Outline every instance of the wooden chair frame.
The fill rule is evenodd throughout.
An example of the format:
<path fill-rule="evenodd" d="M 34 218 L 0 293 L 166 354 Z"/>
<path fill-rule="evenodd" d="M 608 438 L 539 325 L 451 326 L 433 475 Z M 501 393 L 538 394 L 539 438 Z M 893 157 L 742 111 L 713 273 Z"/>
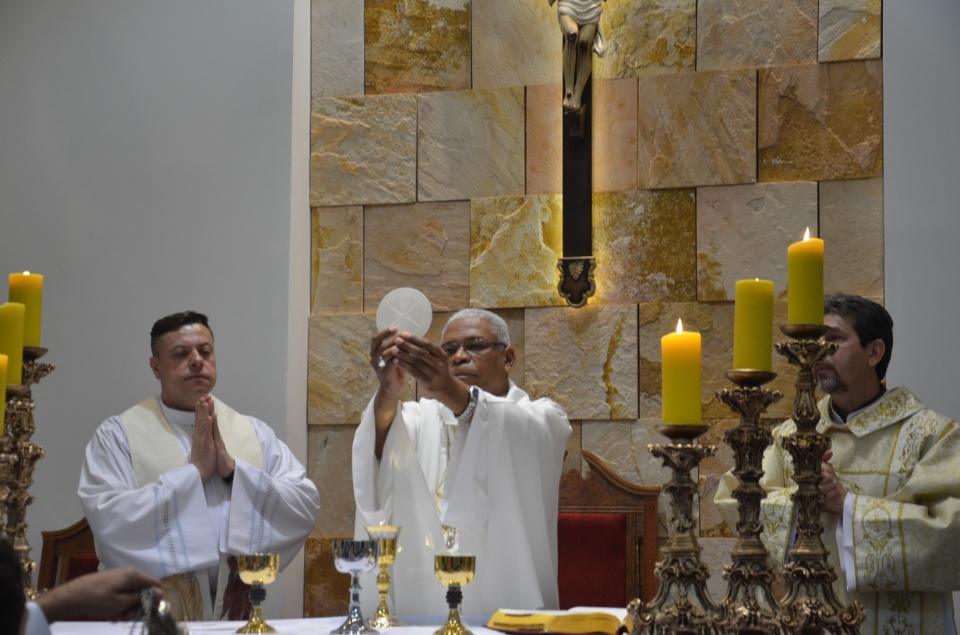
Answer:
<path fill-rule="evenodd" d="M 70 559 L 78 556 L 96 556 L 93 534 L 85 517 L 65 529 L 42 532 L 42 548 L 36 588 L 41 591 L 58 585 L 68 580 L 69 569 L 67 565 Z"/>

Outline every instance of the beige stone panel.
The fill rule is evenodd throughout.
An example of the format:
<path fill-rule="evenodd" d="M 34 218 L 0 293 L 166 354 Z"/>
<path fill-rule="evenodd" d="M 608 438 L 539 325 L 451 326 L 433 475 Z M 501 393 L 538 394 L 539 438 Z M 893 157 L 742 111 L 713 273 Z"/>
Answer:
<path fill-rule="evenodd" d="M 704 537 L 736 537 L 736 527 L 728 527 L 713 501 L 721 476 L 735 466 L 735 458 L 733 450 L 725 441 L 725 434 L 740 424 L 738 415 L 736 419 L 712 419 L 703 421 L 710 426 L 708 432 L 699 438 L 698 443 L 715 446 L 714 454 L 703 459 L 698 466 L 699 502 L 699 536 Z M 728 416 L 736 416 L 729 409 Z"/>
<path fill-rule="evenodd" d="M 471 306 L 486 308 L 540 306 L 560 306 L 566 303 L 556 290 L 558 280 L 557 263 L 562 247 L 561 203 L 558 195 L 477 199 L 471 200 L 471 237 L 470 298 Z"/>
<path fill-rule="evenodd" d="M 318 517 L 314 532 L 327 536 L 352 535 L 354 527 L 355 504 L 353 491 L 351 462 L 353 437 L 356 428 L 352 425 L 327 425 L 325 426 L 308 426 L 308 456 L 307 467 L 310 479 L 317 485 L 321 506 L 321 512 Z"/>
<path fill-rule="evenodd" d="M 671 74 L 639 78 L 639 139 L 638 143 L 639 183 L 641 188 L 658 188 L 747 183 L 756 182 L 756 80 L 754 70 Z"/>
<path fill-rule="evenodd" d="M 418 201 L 462 200 L 483 197 L 520 195 L 524 192 L 525 150 L 524 88 L 494 89 L 421 94 L 419 98 L 418 169 Z"/>
<path fill-rule="evenodd" d="M 311 96 L 315 98 L 356 95 L 362 95 L 364 91 L 364 0 L 311 0 Z"/>
<path fill-rule="evenodd" d="M 307 420 L 310 425 L 354 424 L 359 422 L 361 414 L 378 387 L 376 376 L 370 365 L 370 339 L 376 332 L 375 317 L 372 313 L 359 315 L 312 315 L 309 319 L 307 380 L 308 384 Z M 414 395 L 414 380 L 409 380 L 402 399 L 412 399 Z"/>
<path fill-rule="evenodd" d="M 315 208 L 311 210 L 312 267 L 311 272 L 312 289 L 311 304 L 311 313 L 360 313 L 363 309 L 363 209 L 358 206 L 345 207 Z"/>
<path fill-rule="evenodd" d="M 366 97 L 313 99 L 311 107 L 310 206 L 405 203 L 416 201 L 417 125 L 416 95 L 392 95 Z"/>
<path fill-rule="evenodd" d="M 365 22 L 365 92 L 369 94 L 410 93 L 438 90 L 462 90 L 471 86 L 471 37 L 470 0 L 365 0 L 364 18 Z"/>
<path fill-rule="evenodd" d="M 818 60 L 822 62 L 856 59 L 877 58 L 881 57 L 882 0 L 819 0 L 819 41 Z"/>
<path fill-rule="evenodd" d="M 609 47 L 604 57 L 594 59 L 595 78 L 602 79 L 681 72 L 694 70 L 696 61 L 697 0 L 623 0 L 619 2 L 605 2 L 601 22 L 601 28 Z"/>
<path fill-rule="evenodd" d="M 597 81 L 593 83 L 592 155 L 592 187 L 594 192 L 635 190 L 637 186 L 637 80 L 631 79 Z M 550 194 L 561 193 L 563 188 L 563 160 L 562 89 L 560 84 L 527 86 L 526 171 L 526 194 Z"/>
<path fill-rule="evenodd" d="M 559 27 L 556 7 L 551 7 L 546 0 L 517 1 L 513 0 L 480 0 L 472 2 L 473 89 L 496 88 L 558 82 L 562 81 L 562 37 Z"/>
<path fill-rule="evenodd" d="M 548 396 L 557 401 L 566 411 L 571 420 L 637 419 L 637 337 L 635 305 L 608 306 L 588 306 L 580 308 L 555 308 L 527 309 L 525 325 L 527 390 L 533 397 Z"/>
<path fill-rule="evenodd" d="M 697 188 L 697 219 L 698 301 L 734 300 L 736 281 L 751 278 L 773 280 L 777 298 L 785 294 L 787 282 L 787 249 L 790 244 L 801 240 L 808 226 L 814 236 L 818 235 L 817 183 L 790 182 Z"/>
<path fill-rule="evenodd" d="M 697 70 L 711 70 L 727 68 L 749 68 L 811 63 L 817 60 L 817 46 L 818 0 L 787 0 L 758 4 L 757 0 L 699 0 L 697 11 Z"/>
<path fill-rule="evenodd" d="M 642 191 L 594 195 L 594 251 L 597 261 L 595 280 L 597 285 L 595 297 L 589 302 L 599 304 L 631 304 L 654 301 L 693 301 L 696 296 L 696 210 L 693 190 Z"/>
<path fill-rule="evenodd" d="M 731 553 L 736 543 L 736 538 L 702 538 L 697 540 L 701 547 L 700 559 L 708 573 L 708 577 L 706 581 L 706 587 L 709 594 L 715 601 L 720 602 L 726 595 L 728 584 L 722 577 L 723 567 L 731 562 Z"/>
<path fill-rule="evenodd" d="M 420 203 L 398 206 L 367 206 L 364 211 L 363 288 L 363 311 L 375 311 L 385 295 L 397 287 L 415 287 L 429 298 L 434 311 L 454 310 L 468 306 L 470 233 L 469 202 Z"/>
<path fill-rule="evenodd" d="M 820 183 L 820 236 L 825 240 L 824 265 L 824 288 L 826 293 L 842 292 L 866 296 L 882 296 L 884 292 L 884 255 L 883 178 L 859 180 L 827 181 Z"/>
<path fill-rule="evenodd" d="M 758 71 L 758 176 L 760 181 L 782 181 L 801 180 L 814 181 L 865 178 L 881 176 L 883 167 L 883 135 L 882 62 L 878 60 L 859 61 L 765 69 Z"/>

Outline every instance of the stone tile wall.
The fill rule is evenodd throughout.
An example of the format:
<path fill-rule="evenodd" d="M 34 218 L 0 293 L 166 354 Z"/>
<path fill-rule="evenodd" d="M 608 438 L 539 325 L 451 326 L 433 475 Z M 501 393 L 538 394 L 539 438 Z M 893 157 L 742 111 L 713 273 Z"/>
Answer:
<path fill-rule="evenodd" d="M 723 595 L 720 573 L 734 536 L 711 504 L 717 480 L 733 463 L 722 434 L 737 423 L 716 397 L 732 359 L 733 283 L 746 276 L 772 279 L 776 289 L 775 324 L 786 322 L 786 249 L 808 227 L 826 240 L 825 288 L 884 298 L 883 267 L 881 0 L 606 0 L 600 26 L 610 45 L 604 58 L 594 58 L 594 240 L 597 292 L 584 309 L 569 308 L 556 293 L 556 262 L 561 250 L 561 42 L 555 8 L 540 0 L 313 0 L 311 174 L 313 278 L 309 342 L 309 469 L 321 492 L 323 508 L 311 542 L 319 554 L 330 537 L 353 533 L 350 449 L 354 426 L 376 387 L 367 359 L 377 303 L 392 288 L 409 285 L 426 291 L 434 306 L 434 337 L 451 311 L 468 306 L 495 308 L 507 318 L 519 355 L 513 379 L 535 396 L 549 395 L 565 406 L 575 424 L 565 467 L 579 470 L 581 448 L 598 454 L 629 482 L 661 486 L 669 476 L 646 446 L 664 440 L 653 430 L 660 417 L 660 339 L 682 317 L 686 328 L 703 333 L 703 408 L 718 455 L 700 465 L 699 531 L 715 597 Z M 789 416 L 795 371 L 774 354 L 775 387 L 788 396 L 767 413 L 773 421 Z M 308 553 L 305 607 L 314 614 L 331 605 Z M 666 536 L 669 504 L 661 501 L 661 533 Z"/>

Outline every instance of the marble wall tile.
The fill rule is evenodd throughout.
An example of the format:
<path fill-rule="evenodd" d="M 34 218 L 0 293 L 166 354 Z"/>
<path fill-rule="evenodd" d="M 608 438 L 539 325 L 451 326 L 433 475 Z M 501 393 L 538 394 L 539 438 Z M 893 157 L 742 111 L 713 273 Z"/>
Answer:
<path fill-rule="evenodd" d="M 455 310 L 468 306 L 470 230 L 469 202 L 464 201 L 455 202 L 421 203 L 397 206 L 366 206 L 364 213 L 363 285 L 364 311 L 374 311 L 384 296 L 397 287 L 415 287 L 428 296 L 435 311 Z"/>
<path fill-rule="evenodd" d="M 364 0 L 365 49 L 364 54 L 365 90 L 366 94 L 378 94 L 440 90 L 462 90 L 471 86 L 471 0 Z"/>
<path fill-rule="evenodd" d="M 633 190 L 637 188 L 638 178 L 636 157 L 638 130 L 637 107 L 637 84 L 635 79 L 593 81 L 592 161 L 592 187 L 594 192 Z M 527 86 L 526 169 L 526 194 L 550 194 L 561 193 L 563 188 L 562 164 L 563 160 L 562 89 L 560 84 Z"/>
<path fill-rule="evenodd" d="M 573 420 L 637 419 L 637 337 L 635 305 L 607 306 L 600 307 L 527 309 L 525 323 L 527 389 L 532 397 L 547 396 L 556 400 Z"/>
<path fill-rule="evenodd" d="M 311 214 L 312 265 L 311 276 L 311 313 L 360 313 L 363 309 L 363 209 L 359 206 L 346 207 L 312 208 Z"/>
<path fill-rule="evenodd" d="M 311 107 L 310 206 L 405 203 L 416 201 L 417 125 L 416 95 L 391 95 L 366 97 L 312 99 Z"/>
<path fill-rule="evenodd" d="M 714 600 L 720 602 L 726 595 L 728 584 L 722 577 L 723 567 L 731 562 L 731 553 L 736 543 L 736 538 L 703 538 L 698 540 L 701 547 L 700 560 L 705 566 L 709 574 L 706 584 L 707 591 Z"/>
<path fill-rule="evenodd" d="M 473 89 L 496 88 L 558 82 L 562 81 L 562 38 L 558 23 L 556 6 L 551 7 L 546 0 L 535 0 L 520 2 L 513 0 L 480 0 L 472 2 Z"/>
<path fill-rule="evenodd" d="M 734 300 L 736 281 L 747 277 L 773 280 L 777 297 L 785 294 L 787 282 L 787 249 L 789 245 L 802 239 L 806 228 L 810 227 L 812 236 L 818 235 L 817 183 L 771 183 L 697 188 L 698 301 Z"/>
<path fill-rule="evenodd" d="M 334 3 L 327 0 L 311 0 L 311 96 L 315 98 L 341 96 L 360 95 L 364 94 L 364 0 L 338 0 Z"/>
<path fill-rule="evenodd" d="M 716 449 L 714 455 L 703 459 L 698 467 L 699 501 L 699 536 L 704 537 L 736 537 L 736 527 L 729 527 L 713 502 L 721 476 L 735 467 L 735 458 L 733 450 L 724 440 L 725 434 L 739 425 L 739 418 L 712 420 L 704 422 L 710 424 L 710 430 L 699 439 L 700 444 L 714 445 Z M 733 411 L 727 411 L 734 417 Z"/>
<path fill-rule="evenodd" d="M 866 296 L 882 296 L 884 292 L 884 257 L 883 178 L 857 180 L 825 181 L 820 184 L 820 236 L 825 240 L 824 267 L 824 288 L 826 293 L 843 292 Z"/>
<path fill-rule="evenodd" d="M 310 478 L 317 486 L 321 505 L 321 512 L 318 517 L 314 532 L 327 536 L 352 535 L 354 528 L 354 495 L 352 481 L 351 455 L 353 439 L 356 427 L 352 425 L 340 425 L 318 426 L 308 426 L 308 459 L 306 467 Z"/>
<path fill-rule="evenodd" d="M 697 0 L 623 0 L 619 2 L 605 2 L 600 26 L 608 45 L 607 54 L 594 60 L 595 78 L 601 79 L 693 71 L 696 63 Z"/>
<path fill-rule="evenodd" d="M 758 175 L 760 181 L 779 181 L 802 180 L 812 181 L 865 178 L 882 175 L 883 106 L 882 101 L 882 63 L 879 59 L 826 64 L 760 69 L 758 75 Z"/>
<path fill-rule="evenodd" d="M 369 364 L 370 338 L 376 333 L 375 314 L 356 315 L 312 315 L 309 319 L 307 380 L 308 386 L 307 421 L 309 425 L 333 425 L 359 422 L 361 414 L 378 387 L 376 376 Z M 412 399 L 414 394 L 414 382 L 410 378 L 402 399 Z"/>
<path fill-rule="evenodd" d="M 639 140 L 638 144 L 639 182 L 641 188 L 657 188 L 746 183 L 756 181 L 756 76 L 753 70 L 687 73 L 639 77 Z"/>
<path fill-rule="evenodd" d="M 524 192 L 525 160 L 524 141 L 524 91 L 522 87 L 515 88 L 429 93 L 419 95 L 418 170 L 418 201 L 460 200 L 483 197 L 519 195 Z"/>
<path fill-rule="evenodd" d="M 308 537 L 304 549 L 304 592 L 303 605 L 304 617 L 330 617 L 346 615 L 349 607 L 351 577 L 336 571 L 332 554 L 332 541 L 338 538 L 352 538 L 352 531 L 348 536 L 325 536 L 318 534 L 313 534 Z"/>
<path fill-rule="evenodd" d="M 881 57 L 882 15 L 882 0 L 820 0 L 818 28 L 819 32 L 818 61 L 823 62 L 855 59 L 876 58 Z"/>
<path fill-rule="evenodd" d="M 589 301 L 599 304 L 619 304 L 658 301 L 693 301 L 696 296 L 696 221 L 695 198 L 693 190 L 667 190 L 595 194 L 593 210 L 594 228 L 593 244 L 597 263 L 595 279 L 597 286 L 595 297 Z"/>
<path fill-rule="evenodd" d="M 562 248 L 560 196 L 531 196 L 478 199 L 471 200 L 471 237 L 470 294 L 471 305 L 485 308 L 539 306 L 558 306 L 566 304 L 556 291 L 558 279 L 557 264 Z"/>
<path fill-rule="evenodd" d="M 697 70 L 712 70 L 725 68 L 760 67 L 813 63 L 817 57 L 818 0 L 788 0 L 758 4 L 756 0 L 699 0 L 697 7 Z"/>

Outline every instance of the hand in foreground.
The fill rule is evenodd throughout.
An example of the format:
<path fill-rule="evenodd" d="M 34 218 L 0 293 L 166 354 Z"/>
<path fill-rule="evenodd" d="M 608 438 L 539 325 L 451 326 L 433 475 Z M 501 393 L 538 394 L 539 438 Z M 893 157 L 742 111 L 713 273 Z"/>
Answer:
<path fill-rule="evenodd" d="M 821 467 L 822 471 L 823 479 L 820 484 L 820 490 L 824 495 L 824 509 L 836 514 L 842 514 L 843 506 L 847 490 L 838 479 L 834 467 L 829 462 L 833 455 L 833 451 L 829 450 L 824 453 L 823 460 Z"/>
<path fill-rule="evenodd" d="M 133 568 L 118 568 L 82 576 L 55 587 L 38 597 L 37 602 L 49 622 L 53 622 L 80 615 L 103 620 L 134 619 L 141 607 L 140 588 L 147 586 L 160 587 L 160 581 Z"/>

